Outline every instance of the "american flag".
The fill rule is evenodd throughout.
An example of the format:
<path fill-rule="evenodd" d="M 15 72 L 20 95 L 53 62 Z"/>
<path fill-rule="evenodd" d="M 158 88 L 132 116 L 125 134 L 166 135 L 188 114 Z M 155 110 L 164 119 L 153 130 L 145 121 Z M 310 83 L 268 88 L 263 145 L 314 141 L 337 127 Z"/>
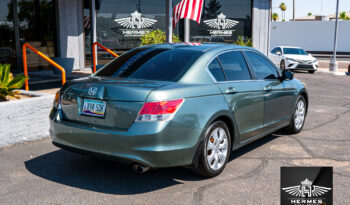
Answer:
<path fill-rule="evenodd" d="M 180 19 L 187 18 L 196 21 L 199 25 L 202 13 L 202 9 L 204 0 L 183 0 L 177 4 L 174 8 L 173 15 L 173 24 L 174 28 L 175 26 L 178 22 Z"/>

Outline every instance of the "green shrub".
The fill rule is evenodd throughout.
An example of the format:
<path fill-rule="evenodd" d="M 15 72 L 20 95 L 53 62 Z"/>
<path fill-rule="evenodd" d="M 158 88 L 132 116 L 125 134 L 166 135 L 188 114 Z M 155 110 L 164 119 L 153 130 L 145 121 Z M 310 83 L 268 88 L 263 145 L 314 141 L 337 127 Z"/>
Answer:
<path fill-rule="evenodd" d="M 239 36 L 238 39 L 237 39 L 235 44 L 237 45 L 244 46 L 252 47 L 253 46 L 252 43 L 252 39 L 250 38 L 245 40 L 243 36 Z"/>
<path fill-rule="evenodd" d="M 140 46 L 148 45 L 157 44 L 165 43 L 166 41 L 166 33 L 158 29 L 156 30 L 151 32 L 147 32 L 147 34 L 143 35 L 141 38 L 141 42 Z M 172 38 L 173 42 L 180 42 L 179 38 L 175 35 L 174 34 Z"/>
<path fill-rule="evenodd" d="M 20 74 L 14 77 L 10 71 L 10 65 L 8 64 L 0 64 L 0 101 L 5 101 L 10 99 L 11 98 L 20 98 L 18 94 L 19 94 L 19 91 L 14 91 L 22 87 L 24 83 L 26 78 L 24 74 Z"/>

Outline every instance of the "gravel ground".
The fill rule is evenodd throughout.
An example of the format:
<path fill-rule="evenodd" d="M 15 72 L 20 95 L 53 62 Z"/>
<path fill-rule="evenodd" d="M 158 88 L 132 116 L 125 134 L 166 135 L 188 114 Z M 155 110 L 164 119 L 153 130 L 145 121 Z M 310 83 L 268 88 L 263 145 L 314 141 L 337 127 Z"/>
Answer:
<path fill-rule="evenodd" d="M 130 167 L 125 165 L 98 160 L 58 149 L 52 145 L 49 139 L 7 147 L 0 149 L 0 204 L 270 204 L 280 204 L 280 166 L 334 166 L 334 204 L 350 204 L 350 86 L 350 77 L 344 76 L 336 76 L 320 73 L 312 75 L 305 73 L 297 73 L 296 77 L 305 82 L 308 86 L 310 97 L 310 107 L 303 133 L 296 135 L 286 135 L 282 133 L 277 133 L 258 140 L 233 153 L 227 167 L 220 176 L 210 179 L 205 179 L 195 176 L 185 168 L 173 168 L 154 170 L 141 175 L 133 173 Z"/>

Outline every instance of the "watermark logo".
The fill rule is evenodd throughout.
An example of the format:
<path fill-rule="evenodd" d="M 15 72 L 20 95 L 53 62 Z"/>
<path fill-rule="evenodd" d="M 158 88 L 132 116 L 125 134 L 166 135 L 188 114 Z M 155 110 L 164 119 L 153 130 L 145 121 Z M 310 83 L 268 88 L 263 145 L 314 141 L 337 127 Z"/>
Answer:
<path fill-rule="evenodd" d="M 333 195 L 333 167 L 281 167 L 281 205 L 318 205 L 323 204 L 332 205 Z"/>
<path fill-rule="evenodd" d="M 281 189 L 283 190 L 291 195 L 295 196 L 304 197 L 317 197 L 322 195 L 331 190 L 331 188 L 319 186 L 312 185 L 313 182 L 308 180 L 307 178 L 303 181 L 301 181 L 301 185 L 294 186 L 283 188 Z"/>

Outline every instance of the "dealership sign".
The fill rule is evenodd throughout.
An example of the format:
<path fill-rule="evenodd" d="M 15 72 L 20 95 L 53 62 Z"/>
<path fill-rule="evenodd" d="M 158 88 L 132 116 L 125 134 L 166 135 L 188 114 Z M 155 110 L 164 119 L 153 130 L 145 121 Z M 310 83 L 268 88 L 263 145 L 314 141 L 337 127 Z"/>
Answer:
<path fill-rule="evenodd" d="M 205 24 L 214 29 L 210 30 L 209 31 L 211 36 L 232 36 L 234 30 L 230 30 L 230 28 L 233 28 L 240 22 L 229 19 L 228 19 L 225 17 L 227 16 L 222 13 L 220 13 L 217 17 L 216 19 L 212 19 L 203 21 Z"/>
<path fill-rule="evenodd" d="M 281 205 L 333 205 L 333 167 L 281 167 Z"/>
<path fill-rule="evenodd" d="M 137 11 L 136 11 L 132 13 L 130 17 L 115 19 L 115 23 L 116 22 L 120 25 L 126 29 L 122 29 L 122 33 L 124 36 L 135 37 L 139 37 L 145 34 L 150 30 L 148 29 L 147 29 L 157 22 L 158 21 L 154 19 L 146 18 L 142 17 L 142 14 Z"/>

